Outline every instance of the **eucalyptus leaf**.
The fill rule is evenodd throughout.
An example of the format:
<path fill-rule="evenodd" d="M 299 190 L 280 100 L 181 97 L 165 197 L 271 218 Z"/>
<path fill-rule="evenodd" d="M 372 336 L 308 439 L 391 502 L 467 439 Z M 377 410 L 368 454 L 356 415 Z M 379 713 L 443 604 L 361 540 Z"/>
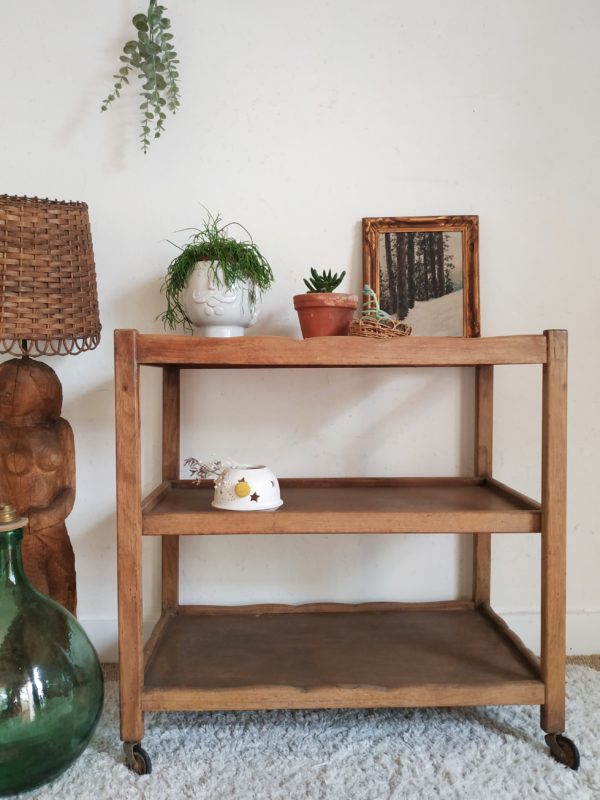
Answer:
<path fill-rule="evenodd" d="M 173 114 L 180 105 L 178 80 L 179 74 L 175 67 L 179 62 L 172 42 L 174 37 L 170 31 L 171 20 L 164 16 L 165 6 L 156 4 L 156 0 L 149 0 L 147 12 L 135 14 L 131 21 L 135 29 L 137 38 L 126 41 L 119 59 L 121 65 L 118 74 L 113 75 L 114 82 L 113 91 L 102 101 L 101 110 L 105 111 L 114 100 L 119 97 L 124 84 L 129 84 L 129 76 L 135 76 L 141 83 L 140 94 L 143 100 L 140 106 L 141 115 L 140 138 L 143 152 L 146 153 L 150 144 L 150 120 L 154 124 L 153 136 L 158 139 L 164 129 L 165 114 L 162 109 L 166 106 Z"/>
<path fill-rule="evenodd" d="M 148 31 L 148 20 L 145 14 L 140 13 L 135 15 L 132 19 L 132 22 L 135 28 L 139 31 Z"/>

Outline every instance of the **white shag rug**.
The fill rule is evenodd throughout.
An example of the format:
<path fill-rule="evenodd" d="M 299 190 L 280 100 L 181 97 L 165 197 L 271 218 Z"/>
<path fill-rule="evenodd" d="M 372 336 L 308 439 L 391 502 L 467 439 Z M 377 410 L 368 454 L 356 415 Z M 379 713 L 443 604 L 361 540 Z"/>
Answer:
<path fill-rule="evenodd" d="M 153 774 L 137 777 L 125 767 L 118 729 L 117 683 L 108 682 L 104 714 L 92 742 L 81 758 L 62 776 L 49 785 L 19 797 L 29 800 L 289 800 L 529 800 L 599 800 L 600 792 L 600 672 L 587 667 L 568 666 L 568 718 L 566 734 L 573 739 L 581 751 L 581 767 L 577 773 L 555 762 L 548 754 L 539 725 L 539 708 L 526 706 L 444 709 L 147 714 L 143 745 L 153 761 Z"/>

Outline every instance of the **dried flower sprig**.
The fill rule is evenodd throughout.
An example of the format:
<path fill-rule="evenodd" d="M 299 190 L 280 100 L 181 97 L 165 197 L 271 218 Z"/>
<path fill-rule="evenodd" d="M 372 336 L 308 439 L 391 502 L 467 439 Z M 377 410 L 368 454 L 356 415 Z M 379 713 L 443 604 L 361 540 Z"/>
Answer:
<path fill-rule="evenodd" d="M 184 466 L 188 467 L 191 475 L 195 482 L 198 483 L 207 479 L 218 479 L 225 469 L 238 466 L 235 462 L 230 459 L 207 461 L 201 462 L 195 458 L 189 457 L 184 462 Z"/>

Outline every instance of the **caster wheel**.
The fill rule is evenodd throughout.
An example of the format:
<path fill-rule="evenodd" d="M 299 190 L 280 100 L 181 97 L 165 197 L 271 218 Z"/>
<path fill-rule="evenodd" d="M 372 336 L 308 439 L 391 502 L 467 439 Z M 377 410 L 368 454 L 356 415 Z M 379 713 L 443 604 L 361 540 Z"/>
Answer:
<path fill-rule="evenodd" d="M 131 744 L 125 742 L 124 747 L 127 766 L 134 772 L 139 775 L 149 775 L 152 771 L 152 763 L 150 757 L 147 752 L 143 749 L 139 743 Z"/>
<path fill-rule="evenodd" d="M 546 734 L 545 740 L 551 751 L 552 757 L 558 762 L 574 770 L 578 770 L 580 765 L 580 755 L 577 747 L 571 739 L 561 734 Z"/>

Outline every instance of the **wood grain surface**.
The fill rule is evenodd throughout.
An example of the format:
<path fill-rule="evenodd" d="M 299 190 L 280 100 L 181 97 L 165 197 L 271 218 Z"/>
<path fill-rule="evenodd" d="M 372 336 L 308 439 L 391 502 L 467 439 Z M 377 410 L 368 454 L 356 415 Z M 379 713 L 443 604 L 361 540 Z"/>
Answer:
<path fill-rule="evenodd" d="M 144 506 L 143 533 L 152 535 L 278 533 L 434 533 L 486 531 L 509 532 L 535 532 L 540 530 L 540 510 L 533 501 L 521 500 L 475 479 L 386 479 L 281 479 L 280 484 L 284 505 L 274 512 L 237 512 L 214 509 L 211 505 L 213 490 L 211 480 L 198 488 L 190 481 L 176 481 L 170 490 L 155 494 Z"/>
<path fill-rule="evenodd" d="M 476 476 L 491 479 L 493 465 L 493 401 L 494 369 L 493 365 L 483 365 L 476 368 L 475 383 L 475 448 L 474 471 Z M 491 585 L 491 532 L 482 532 L 474 534 L 473 541 L 473 598 L 476 603 L 490 603 Z"/>
<path fill-rule="evenodd" d="M 353 336 L 318 337 L 305 340 L 298 340 L 281 337 L 257 337 L 251 336 L 226 339 L 169 335 L 140 334 L 135 331 L 138 362 L 142 364 L 158 366 L 166 365 L 246 368 L 269 367 L 321 367 L 448 366 L 475 366 L 479 364 L 540 364 L 546 361 L 546 338 L 540 335 L 481 338 L 445 337 L 402 337 L 392 340 L 374 340 Z"/>
<path fill-rule="evenodd" d="M 395 610 L 344 612 L 304 612 L 196 614 L 175 615 L 167 623 L 146 669 L 143 704 L 145 709 L 285 708 L 292 707 L 467 705 L 483 703 L 540 703 L 544 693 L 539 673 L 523 659 L 511 640 L 477 610 L 429 609 L 409 610 L 399 607 Z"/>
<path fill-rule="evenodd" d="M 48 365 L 30 358 L 16 358 L 0 364 L 0 501 L 11 503 L 20 515 L 28 519 L 22 544 L 23 561 L 27 577 L 39 591 L 49 596 L 75 614 L 77 603 L 76 578 L 74 553 L 65 522 L 74 505 L 76 486 L 74 437 L 70 424 L 61 416 L 62 388 L 59 378 Z"/>
<path fill-rule="evenodd" d="M 566 501 L 567 395 L 567 331 L 546 331 L 548 339 L 548 361 L 543 370 L 542 457 L 542 586 L 541 609 L 541 663 L 546 689 L 546 699 L 541 711 L 541 725 L 546 732 L 561 733 L 565 727 L 566 563 Z"/>
<path fill-rule="evenodd" d="M 179 479 L 180 451 L 180 370 L 176 367 L 164 367 L 163 372 L 162 446 L 162 480 Z M 168 609 L 175 608 L 179 601 L 179 538 L 176 536 L 162 537 L 161 550 L 161 587 L 162 609 Z"/>
<path fill-rule="evenodd" d="M 143 736 L 143 717 L 141 705 L 143 678 L 142 554 L 141 467 L 139 368 L 136 362 L 134 331 L 115 331 L 116 470 L 117 508 L 117 544 L 118 586 L 120 722 L 122 741 L 139 742 Z"/>

